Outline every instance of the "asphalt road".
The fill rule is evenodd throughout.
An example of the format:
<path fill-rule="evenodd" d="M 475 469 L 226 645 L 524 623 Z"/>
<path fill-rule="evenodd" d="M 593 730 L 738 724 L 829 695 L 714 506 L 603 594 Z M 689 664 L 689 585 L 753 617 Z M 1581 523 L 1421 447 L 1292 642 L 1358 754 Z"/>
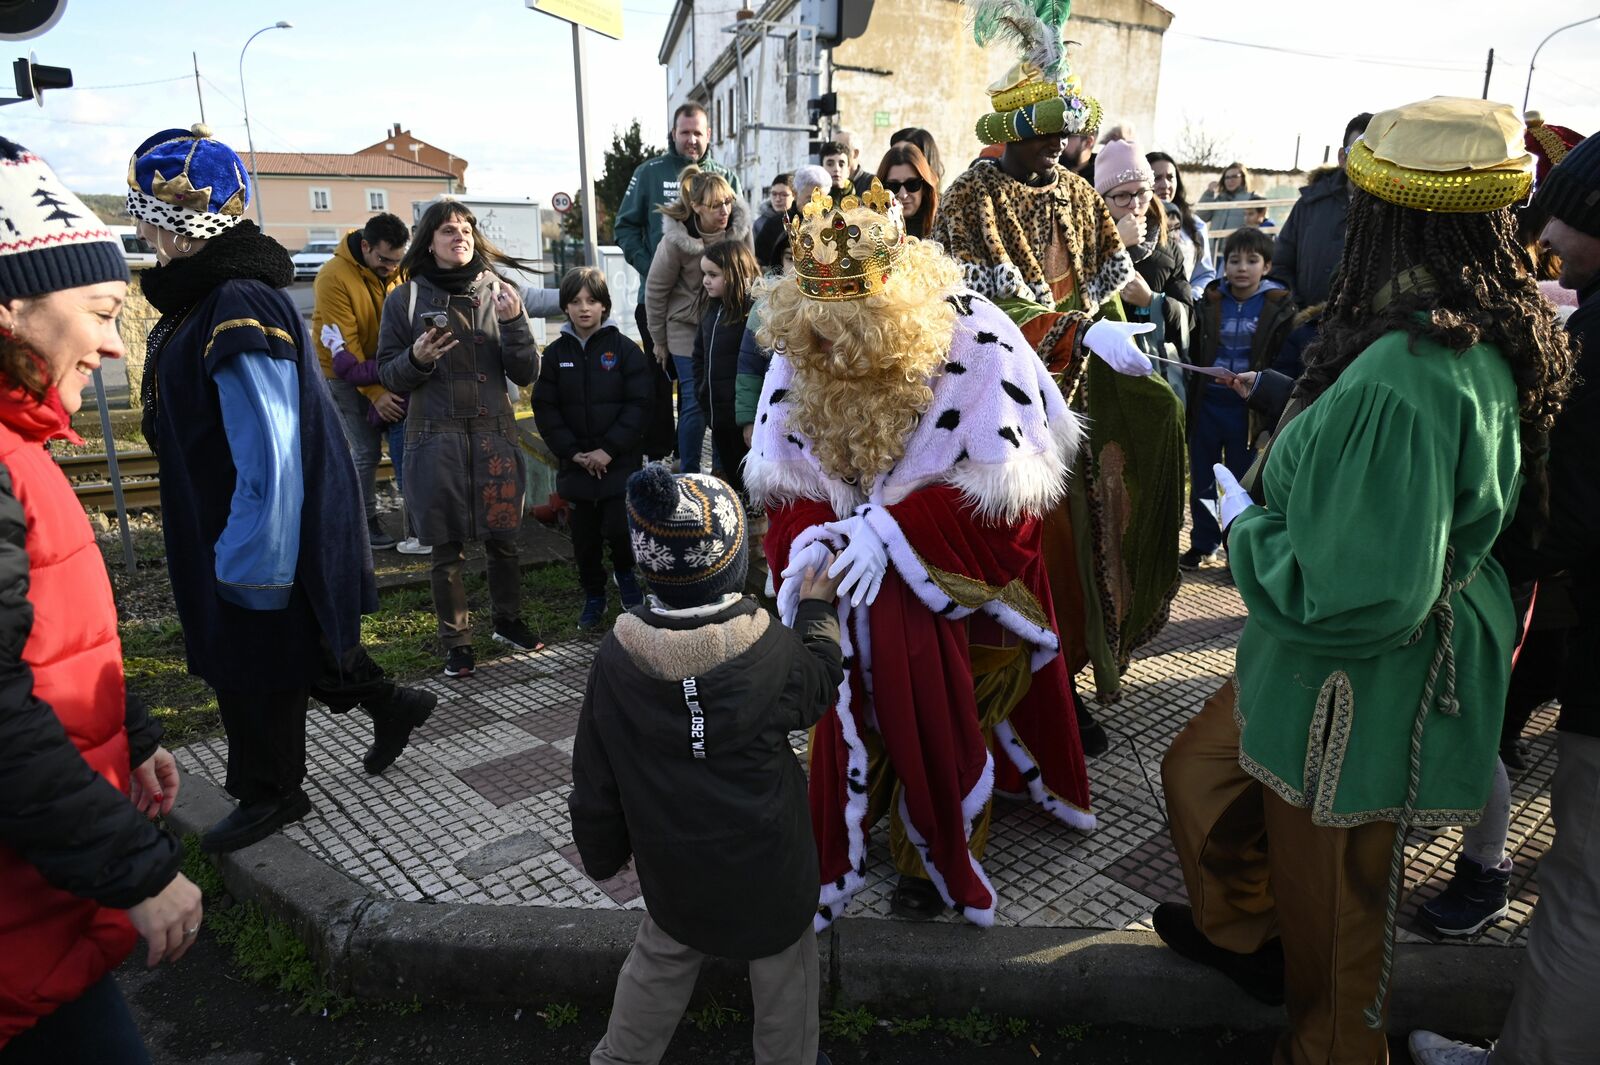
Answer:
<path fill-rule="evenodd" d="M 137 953 L 118 974 L 157 1065 L 495 1065 L 514 1062 L 535 1065 L 584 1062 L 604 1028 L 603 1007 L 581 1007 L 578 1019 L 553 1031 L 539 1015 L 549 1005 L 530 987 L 525 1007 L 424 1007 L 414 1013 L 366 1006 L 337 1019 L 295 1013 L 295 998 L 244 980 L 216 942 L 204 937 L 180 964 L 148 971 Z M 1091 1018 L 1064 1015 L 1047 1023 L 1034 1023 L 1019 1037 L 1004 1035 L 987 1047 L 941 1035 L 890 1034 L 888 1022 L 878 1022 L 859 1044 L 840 1037 L 824 1038 L 823 1047 L 837 1065 L 930 1065 L 949 1062 L 976 1065 L 1036 1065 L 1040 1063 L 1229 1065 L 1270 1060 L 1271 1034 L 1095 1027 Z M 702 1033 L 689 1023 L 681 1026 L 663 1065 L 747 1065 L 750 1059 L 748 1022 L 732 1022 L 722 1029 Z M 1396 1043 L 1396 1061 L 1404 1061 L 1404 1050 Z"/>

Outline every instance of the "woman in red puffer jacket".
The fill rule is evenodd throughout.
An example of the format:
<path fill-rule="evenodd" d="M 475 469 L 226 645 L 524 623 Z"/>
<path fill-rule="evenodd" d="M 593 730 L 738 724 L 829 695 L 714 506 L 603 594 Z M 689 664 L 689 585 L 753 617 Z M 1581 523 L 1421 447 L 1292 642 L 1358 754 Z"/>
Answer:
<path fill-rule="evenodd" d="M 44 445 L 51 439 L 77 440 L 68 423 L 100 359 L 124 355 L 116 324 L 128 277 L 119 242 L 36 156 L 0 137 L 0 281 L 0 1065 L 147 1065 L 149 1058 L 111 973 L 143 935 L 149 942 L 148 964 L 180 958 L 199 932 L 201 892 L 179 872 L 180 845 L 146 819 L 170 810 L 179 785 L 175 762 L 159 745 L 160 727 L 126 698 L 115 607 L 103 562 L 85 515 Z"/>

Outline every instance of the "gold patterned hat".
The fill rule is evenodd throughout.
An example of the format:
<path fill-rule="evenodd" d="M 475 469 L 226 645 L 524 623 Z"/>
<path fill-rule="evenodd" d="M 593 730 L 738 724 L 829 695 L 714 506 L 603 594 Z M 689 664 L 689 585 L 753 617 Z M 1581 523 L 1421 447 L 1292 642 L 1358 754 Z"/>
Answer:
<path fill-rule="evenodd" d="M 1055 133 L 1095 135 L 1103 115 L 1100 103 L 1083 92 L 1081 84 L 1068 65 L 1062 31 L 1070 15 L 1070 0 L 967 0 L 976 41 L 981 47 L 995 41 L 1015 44 L 1022 57 L 987 90 L 993 110 L 980 118 L 976 125 L 977 136 L 985 144 L 1007 143 Z"/>
<path fill-rule="evenodd" d="M 1533 157 L 1524 150 L 1524 125 L 1509 105 L 1468 98 L 1437 97 L 1376 114 L 1347 157 L 1346 170 L 1352 183 L 1386 202 L 1413 209 L 1445 213 L 1486 213 L 1525 200 L 1533 181 Z"/>
<path fill-rule="evenodd" d="M 847 195 L 836 204 L 818 187 L 798 217 L 787 223 L 796 280 L 803 294 L 818 301 L 840 301 L 864 298 L 884 288 L 905 246 L 906 237 L 901 209 L 875 176 L 868 191 L 861 196 Z"/>

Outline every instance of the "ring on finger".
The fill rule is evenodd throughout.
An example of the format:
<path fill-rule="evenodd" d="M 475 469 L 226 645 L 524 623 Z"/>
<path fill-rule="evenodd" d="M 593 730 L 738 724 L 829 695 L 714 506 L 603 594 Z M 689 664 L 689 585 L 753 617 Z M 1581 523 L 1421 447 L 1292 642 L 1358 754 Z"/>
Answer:
<path fill-rule="evenodd" d="M 185 938 L 191 938 L 197 936 L 200 926 L 198 925 L 182 930 Z"/>

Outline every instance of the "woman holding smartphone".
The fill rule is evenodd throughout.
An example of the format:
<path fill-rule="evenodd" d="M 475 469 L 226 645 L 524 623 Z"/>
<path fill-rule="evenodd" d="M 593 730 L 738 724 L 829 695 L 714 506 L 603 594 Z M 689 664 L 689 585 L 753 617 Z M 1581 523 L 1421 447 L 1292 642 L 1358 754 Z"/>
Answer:
<path fill-rule="evenodd" d="M 544 646 L 521 618 L 517 540 L 524 509 L 523 463 L 505 380 L 527 387 L 538 373 L 538 353 L 517 285 L 497 275 L 492 266 L 525 267 L 484 239 L 469 208 L 457 201 L 442 200 L 432 205 L 418 224 L 401 269 L 411 280 L 390 293 L 384 305 L 379 345 L 380 381 L 392 391 L 411 393 L 406 422 L 405 482 L 416 535 L 432 547 L 432 591 L 446 657 L 445 676 L 469 676 L 476 667 L 463 577 L 465 542 L 484 541 L 495 641 L 526 652 Z"/>

